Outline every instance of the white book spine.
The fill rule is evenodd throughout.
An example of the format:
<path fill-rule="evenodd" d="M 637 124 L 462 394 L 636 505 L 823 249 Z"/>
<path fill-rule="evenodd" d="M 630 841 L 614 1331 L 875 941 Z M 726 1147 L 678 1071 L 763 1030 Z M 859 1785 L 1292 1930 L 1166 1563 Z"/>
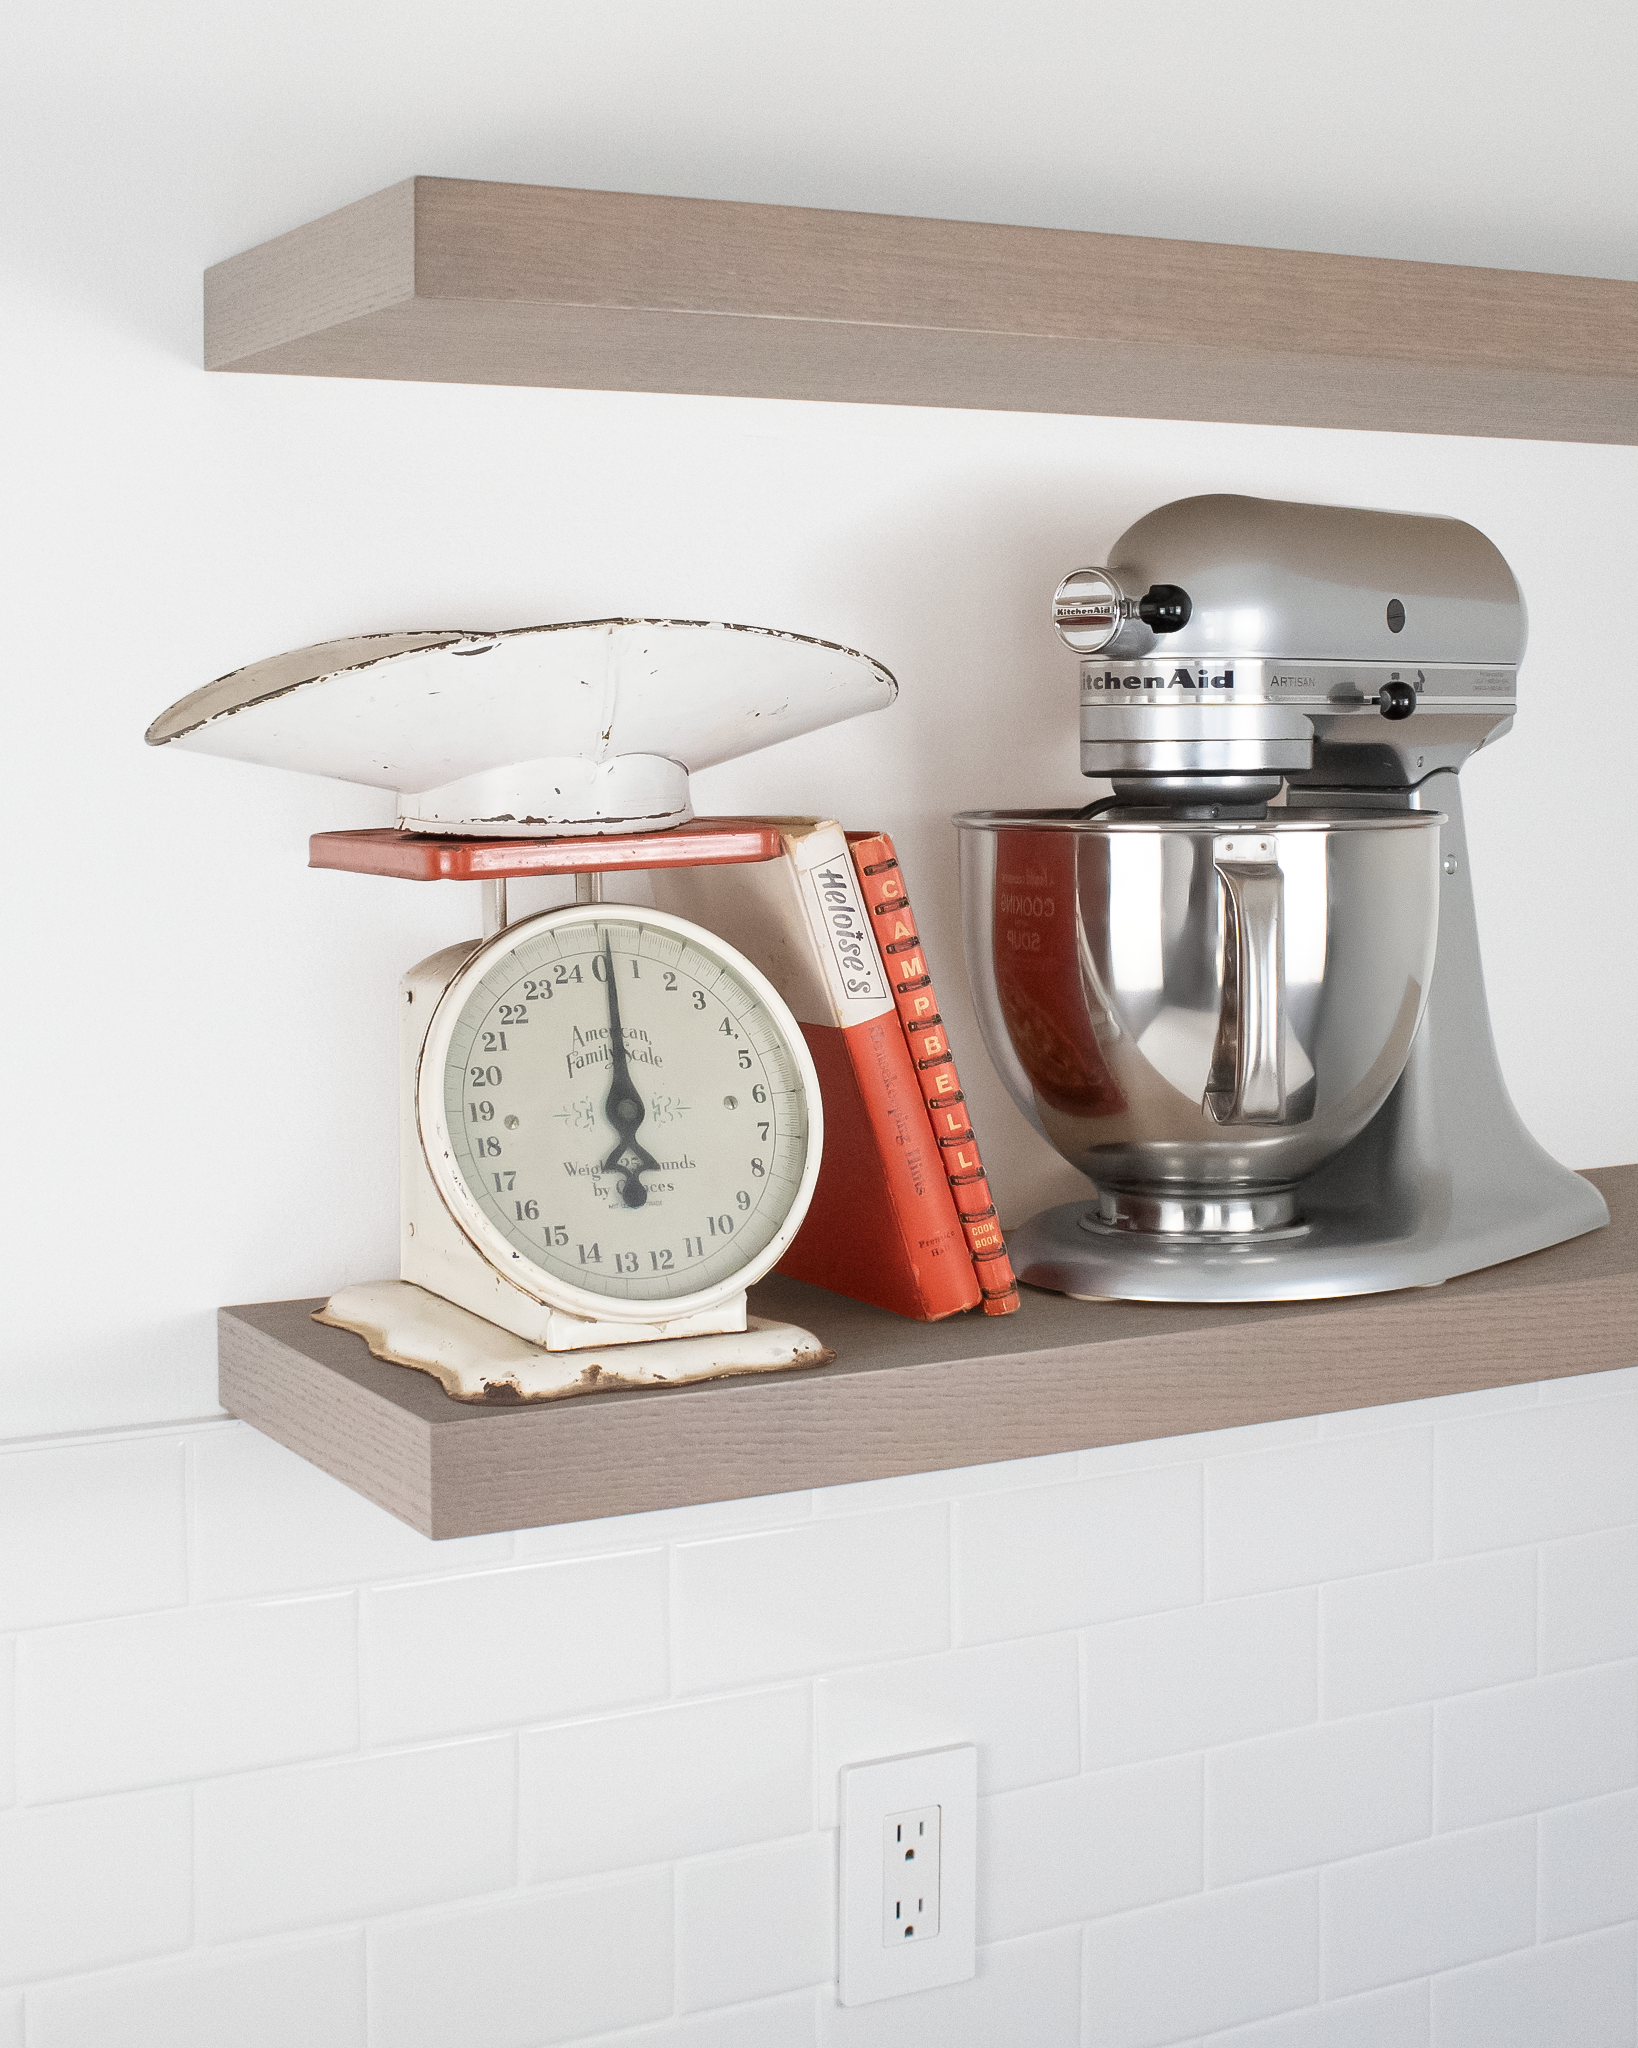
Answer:
<path fill-rule="evenodd" d="M 842 830 L 829 820 L 798 834 L 791 823 L 785 827 L 788 855 L 795 873 L 802 910 L 812 936 L 814 949 L 838 1021 L 843 1027 L 873 1020 L 893 1008 L 892 992 Z"/>
<path fill-rule="evenodd" d="M 831 820 L 777 819 L 787 849 L 781 858 L 765 862 L 653 870 L 650 877 L 656 905 L 697 922 L 740 949 L 775 984 L 800 1022 L 844 1028 L 875 1021 L 894 1010 L 892 992 L 842 830 Z"/>

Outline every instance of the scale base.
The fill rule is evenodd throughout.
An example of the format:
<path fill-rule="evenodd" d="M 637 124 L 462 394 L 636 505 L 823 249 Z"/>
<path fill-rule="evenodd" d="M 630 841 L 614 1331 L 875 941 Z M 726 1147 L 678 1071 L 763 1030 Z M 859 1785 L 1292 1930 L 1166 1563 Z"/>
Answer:
<path fill-rule="evenodd" d="M 752 1316 L 745 1330 L 721 1335 L 632 1342 L 588 1351 L 549 1352 L 407 1281 L 387 1280 L 350 1286 L 338 1292 L 312 1320 L 359 1334 L 377 1358 L 431 1374 L 454 1400 L 506 1406 L 564 1398 L 611 1388 L 675 1386 L 712 1378 L 808 1368 L 828 1364 L 836 1355 L 805 1329 Z"/>

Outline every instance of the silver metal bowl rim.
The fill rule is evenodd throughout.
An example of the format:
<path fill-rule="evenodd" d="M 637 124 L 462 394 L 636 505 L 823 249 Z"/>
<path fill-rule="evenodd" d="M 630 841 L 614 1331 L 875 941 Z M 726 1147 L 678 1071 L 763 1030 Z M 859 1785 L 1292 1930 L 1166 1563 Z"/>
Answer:
<path fill-rule="evenodd" d="M 1445 814 L 1436 811 L 1392 812 L 1310 810 L 1306 808 L 1271 810 L 1266 820 L 1180 818 L 1172 816 L 1129 818 L 1086 817 L 1066 810 L 972 811 L 955 814 L 951 820 L 957 828 L 988 831 L 1015 829 L 1059 831 L 1073 834 L 1178 833 L 1212 837 L 1362 830 L 1437 830 L 1447 822 Z"/>

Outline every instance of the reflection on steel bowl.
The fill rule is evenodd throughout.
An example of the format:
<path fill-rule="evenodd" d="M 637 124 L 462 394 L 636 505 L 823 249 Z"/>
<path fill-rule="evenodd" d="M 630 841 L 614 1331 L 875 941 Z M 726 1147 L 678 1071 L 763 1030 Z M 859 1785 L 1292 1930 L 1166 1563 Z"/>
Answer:
<path fill-rule="evenodd" d="M 967 965 L 987 1046 L 1014 1099 L 1061 1154 L 1097 1184 L 1100 1220 L 1115 1227 L 1210 1232 L 1277 1228 L 1296 1220 L 1295 1184 L 1353 1139 L 1383 1103 L 1403 1071 L 1427 998 L 1438 928 L 1440 813 L 1292 808 L 1253 822 L 1052 812 L 968 813 L 958 816 Z"/>

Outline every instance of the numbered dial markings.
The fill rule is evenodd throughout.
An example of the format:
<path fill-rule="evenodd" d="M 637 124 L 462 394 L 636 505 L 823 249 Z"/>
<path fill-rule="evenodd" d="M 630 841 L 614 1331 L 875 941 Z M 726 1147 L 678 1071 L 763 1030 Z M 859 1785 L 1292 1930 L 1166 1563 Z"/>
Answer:
<path fill-rule="evenodd" d="M 721 1284 L 752 1262 L 780 1231 L 797 1197 L 808 1156 L 808 1113 L 802 1078 L 779 1019 L 734 967 L 698 941 L 640 919 L 598 916 L 529 935 L 502 951 L 466 998 L 451 1035 L 442 1081 L 449 1154 L 471 1200 L 513 1249 L 557 1280 L 597 1295 L 633 1302 L 674 1300 Z"/>

